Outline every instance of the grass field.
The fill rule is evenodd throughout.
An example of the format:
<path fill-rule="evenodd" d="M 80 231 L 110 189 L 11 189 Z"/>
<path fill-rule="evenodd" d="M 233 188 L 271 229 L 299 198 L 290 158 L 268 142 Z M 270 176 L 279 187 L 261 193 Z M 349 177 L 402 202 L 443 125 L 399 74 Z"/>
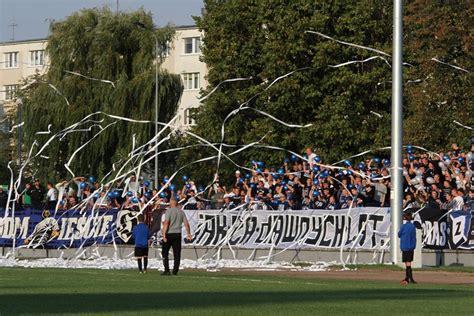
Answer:
<path fill-rule="evenodd" d="M 417 314 L 472 315 L 474 310 L 474 286 L 466 285 L 437 285 L 423 284 L 403 286 L 393 282 L 342 280 L 332 280 L 319 277 L 298 278 L 256 275 L 186 271 L 175 277 L 161 277 L 156 270 L 140 276 L 135 270 L 48 269 L 0 268 L 0 315 L 57 314 L 126 315 L 154 315 L 158 314 L 215 315 L 229 314 L 250 315 L 264 314 L 269 315 L 281 314 L 306 315 L 362 314 L 366 315 Z"/>

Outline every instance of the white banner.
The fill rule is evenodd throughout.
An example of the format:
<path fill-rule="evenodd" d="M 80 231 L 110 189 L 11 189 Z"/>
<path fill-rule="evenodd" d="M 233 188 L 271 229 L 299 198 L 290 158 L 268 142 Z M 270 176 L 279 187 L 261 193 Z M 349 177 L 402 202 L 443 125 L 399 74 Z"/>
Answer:
<path fill-rule="evenodd" d="M 388 249 L 390 233 L 390 208 L 376 208 L 370 207 L 339 210 L 318 210 L 254 211 L 247 209 L 239 209 L 232 211 L 206 210 L 197 211 L 185 210 L 194 236 L 192 242 L 186 241 L 186 245 L 211 247 L 228 246 L 235 248 L 268 248 L 273 247 L 277 249 L 315 249 L 319 248 L 332 249 L 362 249 L 375 250 Z"/>

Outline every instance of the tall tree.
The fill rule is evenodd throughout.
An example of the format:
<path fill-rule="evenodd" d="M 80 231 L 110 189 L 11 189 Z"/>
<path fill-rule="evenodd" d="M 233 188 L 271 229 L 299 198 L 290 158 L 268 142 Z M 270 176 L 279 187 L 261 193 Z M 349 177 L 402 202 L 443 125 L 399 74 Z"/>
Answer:
<path fill-rule="evenodd" d="M 232 117 L 226 124 L 225 142 L 233 144 L 246 144 L 257 140 L 266 135 L 265 142 L 270 145 L 282 147 L 299 152 L 306 146 L 313 145 L 327 162 L 368 148 L 386 145 L 389 141 L 390 86 L 382 83 L 390 80 L 390 67 L 380 59 L 363 64 L 354 64 L 339 68 L 327 67 L 349 61 L 359 61 L 377 54 L 364 50 L 342 45 L 307 32 L 309 30 L 317 31 L 342 40 L 389 51 L 391 46 L 391 16 L 390 1 L 311 1 L 307 0 L 285 1 L 229 1 L 205 0 L 206 13 L 195 21 L 204 32 L 203 59 L 209 67 L 208 80 L 210 84 L 204 95 L 225 79 L 252 76 L 252 80 L 223 84 L 204 103 L 197 116 L 196 131 L 212 141 L 220 141 L 220 127 L 225 117 L 242 103 L 258 93 L 263 93 L 247 104 L 287 122 L 297 124 L 314 124 L 309 128 L 301 129 L 289 128 L 253 111 L 246 110 Z M 241 162 L 259 158 L 271 164 L 281 163 L 285 154 L 261 149 L 249 149 L 239 156 Z M 271 81 L 283 75 L 300 68 L 306 68 L 279 81 L 268 90 L 264 91 Z M 382 118 L 371 113 L 372 111 L 382 114 Z M 199 155 L 210 154 L 201 150 Z M 210 163 L 208 172 L 215 167 Z"/>
<path fill-rule="evenodd" d="M 24 97 L 26 143 L 31 144 L 35 139 L 42 143 L 52 135 L 37 135 L 36 132 L 44 130 L 51 124 L 53 133 L 79 121 L 87 115 L 99 111 L 140 120 L 154 120 L 154 97 L 155 81 L 154 52 L 156 38 L 159 47 L 165 47 L 174 35 L 173 29 L 169 27 L 154 29 L 151 14 L 141 10 L 130 13 L 114 13 L 105 8 L 83 10 L 72 15 L 63 21 L 52 23 L 47 49 L 50 64 L 48 74 L 41 76 L 22 93 Z M 113 162 L 125 157 L 131 148 L 133 134 L 138 145 L 152 138 L 154 134 L 154 124 L 142 125 L 120 122 L 101 134 L 78 153 L 71 167 L 81 174 L 91 174 L 99 176 L 109 171 Z M 50 158 L 37 161 L 31 167 L 39 175 L 52 180 L 66 175 L 64 163 L 77 148 L 89 140 L 99 131 L 99 127 L 91 127 L 91 132 L 77 132 L 69 134 L 64 140 L 51 142 L 44 154 Z M 161 121 L 167 122 L 175 115 L 183 87 L 179 76 L 160 70 L 159 77 L 159 116 Z M 114 85 L 102 81 L 87 79 L 82 76 L 111 81 Z M 112 120 L 106 118 L 100 125 L 104 126 Z"/>
<path fill-rule="evenodd" d="M 421 144 L 434 149 L 446 147 L 451 142 L 461 142 L 468 145 L 472 131 L 455 124 L 455 120 L 465 125 L 474 126 L 474 91 L 473 87 L 474 77 L 474 43 L 474 3 L 470 1 L 428 1 L 416 0 L 409 2 L 406 9 L 405 20 L 406 38 L 405 43 L 407 57 L 414 67 L 408 67 L 407 71 L 413 79 L 421 79 L 420 83 L 406 85 L 406 94 L 409 107 L 405 124 L 405 136 L 409 142 Z M 451 65 L 464 68 L 467 72 L 436 62 L 433 58 Z"/>

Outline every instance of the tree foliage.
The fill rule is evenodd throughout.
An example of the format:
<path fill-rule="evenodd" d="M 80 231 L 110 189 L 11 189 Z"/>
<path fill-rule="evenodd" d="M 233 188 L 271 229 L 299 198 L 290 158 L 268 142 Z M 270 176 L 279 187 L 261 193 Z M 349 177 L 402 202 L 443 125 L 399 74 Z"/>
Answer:
<path fill-rule="evenodd" d="M 405 89 L 409 106 L 409 110 L 405 124 L 405 138 L 414 143 L 423 144 L 431 148 L 437 149 L 445 147 L 451 142 L 460 142 L 467 146 L 469 138 L 473 132 L 452 123 L 456 120 L 470 126 L 474 126 L 474 91 L 473 87 L 474 77 L 472 71 L 467 73 L 433 61 L 432 58 L 470 70 L 474 69 L 473 43 L 474 3 L 470 1 L 430 1 L 428 6 L 425 1 L 412 1 L 407 6 L 405 22 L 407 35 L 405 43 L 408 57 L 414 67 L 410 67 L 409 72 L 415 78 L 423 79 L 420 84 L 407 85 Z"/>
<path fill-rule="evenodd" d="M 313 124 L 310 128 L 298 129 L 286 127 L 252 111 L 246 110 L 232 117 L 225 126 L 225 142 L 231 144 L 248 144 L 265 136 L 264 143 L 300 152 L 307 146 L 313 146 L 326 162 L 332 162 L 362 151 L 390 145 L 391 99 L 391 68 L 380 59 L 338 68 L 327 67 L 348 61 L 361 60 L 380 54 L 357 48 L 346 46 L 306 32 L 313 30 L 341 40 L 375 48 L 392 54 L 392 1 L 386 0 L 336 1 L 286 0 L 264 1 L 233 1 L 205 0 L 206 14 L 196 19 L 197 26 L 204 32 L 203 59 L 209 70 L 207 78 L 209 85 L 203 94 L 209 93 L 219 82 L 231 78 L 251 76 L 253 80 L 222 84 L 213 95 L 206 99 L 197 116 L 196 132 L 211 141 L 219 142 L 221 125 L 226 116 L 257 93 L 262 92 L 258 97 L 252 99 L 248 106 L 264 111 L 286 122 L 297 124 Z M 467 46 L 473 39 L 468 27 L 473 6 L 467 1 L 444 6 L 437 1 L 410 1 L 406 14 L 405 57 L 416 65 L 405 69 L 405 82 L 435 71 L 437 80 L 428 80 L 419 85 L 405 85 L 405 143 L 411 142 L 435 149 L 451 140 L 467 134 L 451 123 L 454 116 L 472 123 L 472 89 L 468 89 L 467 84 L 472 77 L 428 60 L 434 55 L 443 56 L 447 62 L 458 62 L 472 69 L 472 49 Z M 258 159 L 274 165 L 281 163 L 286 153 L 256 148 L 247 150 L 236 161 L 248 163 L 251 159 Z M 419 91 L 427 90 L 429 84 L 434 92 L 429 96 L 433 104 L 444 95 L 452 96 L 451 104 L 446 110 L 427 106 L 427 92 L 420 95 Z M 187 161 L 215 153 L 215 150 L 183 152 L 182 161 Z M 280 76 L 304 67 L 309 67 L 281 80 L 265 92 L 267 85 Z M 211 162 L 197 173 L 207 179 L 216 166 Z M 224 173 L 231 174 L 231 164 L 223 164 Z M 444 26 L 444 31 L 432 27 L 433 21 Z M 445 32 L 443 41 L 435 38 L 437 32 Z"/>
<path fill-rule="evenodd" d="M 39 131 L 45 131 L 50 123 L 53 134 L 95 112 L 100 111 L 133 119 L 154 121 L 155 111 L 155 70 L 154 61 L 155 37 L 160 48 L 165 46 L 174 35 L 173 28 L 167 27 L 155 30 L 151 15 L 141 10 L 131 13 L 112 13 L 108 8 L 103 9 L 87 9 L 73 14 L 63 21 L 53 23 L 48 41 L 47 52 L 50 66 L 46 75 L 36 77 L 37 81 L 23 92 L 24 99 L 26 144 L 31 144 L 35 140 L 42 144 L 52 135 L 35 135 Z M 109 171 L 113 162 L 125 157 L 131 149 L 133 134 L 138 145 L 152 138 L 154 134 L 154 124 L 146 125 L 120 122 L 104 132 L 79 152 L 71 167 L 81 174 L 91 174 L 100 176 Z M 73 132 L 61 141 L 54 141 L 48 147 L 44 155 L 50 158 L 36 161 L 32 168 L 40 176 L 51 179 L 56 179 L 66 175 L 64 163 L 77 148 L 89 140 L 100 130 L 96 125 L 88 132 Z M 183 87 L 179 76 L 160 70 L 159 77 L 159 121 L 167 122 L 175 115 Z M 109 83 L 84 78 L 69 72 L 75 72 L 89 77 L 113 81 L 115 88 Z M 100 125 L 104 127 L 112 121 L 106 118 Z M 94 123 L 90 123 L 83 128 L 88 128 Z M 66 98 L 71 105 L 67 105 Z"/>
<path fill-rule="evenodd" d="M 298 129 L 288 128 L 252 111 L 243 111 L 231 119 L 226 126 L 225 142 L 233 144 L 246 144 L 264 137 L 266 144 L 300 152 L 306 146 L 314 146 L 327 162 L 362 149 L 385 145 L 389 141 L 390 86 L 377 84 L 390 79 L 390 69 L 382 60 L 338 68 L 327 67 L 351 60 L 362 60 L 375 54 L 367 51 L 341 45 L 305 31 L 314 30 L 349 42 L 353 42 L 389 51 L 391 38 L 391 11 L 387 9 L 386 3 L 370 1 L 345 2 L 339 1 L 218 1 L 210 0 L 206 3 L 206 14 L 197 20 L 197 25 L 205 32 L 203 59 L 209 67 L 208 80 L 210 85 L 207 92 L 224 79 L 238 77 L 253 77 L 250 81 L 222 85 L 203 105 L 197 119 L 196 131 L 215 141 L 220 141 L 220 127 L 224 118 L 241 104 L 266 88 L 274 79 L 297 69 L 306 68 L 279 81 L 248 104 L 287 122 L 295 124 L 313 124 L 310 128 Z M 285 153 L 259 149 L 248 150 L 239 157 L 243 160 L 260 159 L 273 164 L 282 162 Z M 383 114 L 383 119 L 373 115 L 370 110 Z"/>

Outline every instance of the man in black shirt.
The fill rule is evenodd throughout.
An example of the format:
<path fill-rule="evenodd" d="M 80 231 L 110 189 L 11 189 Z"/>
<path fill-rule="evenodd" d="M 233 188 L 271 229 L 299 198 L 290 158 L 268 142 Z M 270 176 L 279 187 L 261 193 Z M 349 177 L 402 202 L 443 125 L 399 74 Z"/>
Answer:
<path fill-rule="evenodd" d="M 33 186 L 27 191 L 27 194 L 30 195 L 32 208 L 37 209 L 42 209 L 44 206 L 43 202 L 44 198 L 45 190 L 41 187 L 39 179 L 36 179 Z"/>
<path fill-rule="evenodd" d="M 230 194 L 231 196 L 231 200 L 235 207 L 241 204 L 240 192 L 240 188 L 237 186 L 236 185 L 233 189 L 232 193 Z"/>
<path fill-rule="evenodd" d="M 366 194 L 362 194 L 364 195 L 364 206 L 368 207 L 372 207 L 377 206 L 377 205 L 374 198 L 375 192 L 373 188 L 370 184 L 366 184 L 364 192 Z"/>
<path fill-rule="evenodd" d="M 256 191 L 257 195 L 260 194 L 262 194 L 264 196 L 268 193 L 268 189 L 265 188 L 264 183 L 263 181 L 259 181 L 257 186 Z"/>
<path fill-rule="evenodd" d="M 197 203 L 199 198 L 196 195 L 194 190 L 192 189 L 190 189 L 187 193 L 183 209 L 190 210 L 197 210 Z"/>

